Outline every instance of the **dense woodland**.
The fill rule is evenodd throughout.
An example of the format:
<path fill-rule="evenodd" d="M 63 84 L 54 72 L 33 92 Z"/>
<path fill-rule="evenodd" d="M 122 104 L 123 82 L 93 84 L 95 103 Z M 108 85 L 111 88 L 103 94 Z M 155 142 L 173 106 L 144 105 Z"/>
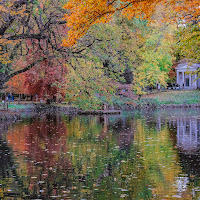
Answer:
<path fill-rule="evenodd" d="M 155 88 L 158 83 L 162 88 L 166 88 L 167 83 L 175 83 L 174 64 L 184 58 L 194 62 L 200 62 L 199 50 L 200 32 L 200 4 L 199 0 L 120 0 L 54 0 L 50 1 L 38 0 L 0 0 L 0 90 L 18 94 L 37 95 L 41 98 L 55 97 L 74 104 L 85 109 L 99 109 L 103 103 L 113 104 L 118 102 L 117 91 L 125 85 L 135 94 L 143 95 L 149 88 Z"/>

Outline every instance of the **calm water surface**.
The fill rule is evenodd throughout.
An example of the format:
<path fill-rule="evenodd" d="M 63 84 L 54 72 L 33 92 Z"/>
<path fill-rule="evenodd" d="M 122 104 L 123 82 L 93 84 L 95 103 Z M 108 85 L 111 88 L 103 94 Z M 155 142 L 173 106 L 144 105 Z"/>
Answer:
<path fill-rule="evenodd" d="M 67 116 L 45 114 L 38 116 L 24 118 L 24 120 L 16 124 L 10 124 L 7 131 L 1 131 L 0 140 L 0 199 L 103 199 L 194 199 L 200 199 L 200 110 L 190 110 L 166 110 L 125 112 L 120 115 L 114 116 Z"/>

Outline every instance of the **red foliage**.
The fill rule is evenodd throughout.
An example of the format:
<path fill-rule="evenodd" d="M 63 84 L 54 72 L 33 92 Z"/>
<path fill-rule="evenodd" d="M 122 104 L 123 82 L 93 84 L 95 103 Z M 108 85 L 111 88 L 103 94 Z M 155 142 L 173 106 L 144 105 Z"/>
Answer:
<path fill-rule="evenodd" d="M 45 115 L 41 115 L 40 117 L 32 119 L 31 124 L 27 124 L 25 127 L 23 123 L 16 125 L 15 129 L 10 129 L 7 134 L 7 138 L 10 146 L 13 150 L 15 155 L 19 156 L 23 156 L 25 159 L 21 166 L 23 173 L 23 177 L 26 170 L 27 174 L 27 180 L 26 184 L 32 192 L 34 188 L 39 191 L 44 186 L 44 195 L 46 195 L 45 185 L 42 186 L 37 183 L 40 181 L 54 181 L 58 175 L 62 176 L 59 173 L 67 173 L 68 169 L 71 169 L 71 160 L 67 157 L 67 153 L 69 150 L 66 144 L 67 136 L 68 131 L 65 123 L 60 116 Z M 58 167 L 60 171 L 56 173 L 52 173 L 52 169 L 57 169 Z M 30 179 L 28 181 L 28 177 L 35 177 Z M 55 195 L 52 190 L 52 195 Z M 53 182 L 50 183 L 53 185 Z"/>
<path fill-rule="evenodd" d="M 40 65 L 33 68 L 27 72 L 25 76 L 26 76 L 25 85 L 27 87 L 29 95 L 34 95 L 38 94 L 41 97 L 51 97 L 55 96 L 64 97 L 65 93 L 63 88 L 65 84 L 65 80 L 64 77 L 66 72 L 64 68 L 63 67 L 50 64 L 48 60 L 46 60 L 42 62 L 41 61 Z"/>

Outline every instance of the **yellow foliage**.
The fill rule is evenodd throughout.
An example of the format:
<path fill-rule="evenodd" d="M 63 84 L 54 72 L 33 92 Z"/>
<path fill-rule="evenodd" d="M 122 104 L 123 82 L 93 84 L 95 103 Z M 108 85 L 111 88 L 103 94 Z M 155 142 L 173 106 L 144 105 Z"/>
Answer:
<path fill-rule="evenodd" d="M 105 76 L 100 63 L 94 63 L 90 61 L 86 61 L 82 59 L 80 59 L 78 63 L 72 59 L 71 63 L 71 67 L 69 64 L 68 67 L 68 72 L 66 78 L 67 82 L 66 87 L 67 101 L 73 102 L 79 105 L 81 108 L 86 109 L 96 109 L 101 107 L 101 102 L 97 96 L 103 96 L 107 98 L 105 99 L 109 102 L 115 90 L 115 86 L 112 84 L 111 79 Z"/>

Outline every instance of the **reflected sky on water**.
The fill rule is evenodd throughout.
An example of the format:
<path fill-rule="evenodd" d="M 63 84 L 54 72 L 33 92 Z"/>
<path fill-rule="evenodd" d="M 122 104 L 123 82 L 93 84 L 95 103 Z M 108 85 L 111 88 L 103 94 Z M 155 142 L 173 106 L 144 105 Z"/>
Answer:
<path fill-rule="evenodd" d="M 9 124 L 2 126 L 0 141 L 0 198 L 11 199 L 123 199 L 196 199 L 200 198 L 200 133 L 200 114 L 199 110 L 187 109 L 173 109 L 169 110 L 148 110 L 129 112 L 124 112 L 120 115 L 84 116 L 78 116 L 43 114 L 43 115 L 24 118 L 22 121 L 15 124 Z"/>

